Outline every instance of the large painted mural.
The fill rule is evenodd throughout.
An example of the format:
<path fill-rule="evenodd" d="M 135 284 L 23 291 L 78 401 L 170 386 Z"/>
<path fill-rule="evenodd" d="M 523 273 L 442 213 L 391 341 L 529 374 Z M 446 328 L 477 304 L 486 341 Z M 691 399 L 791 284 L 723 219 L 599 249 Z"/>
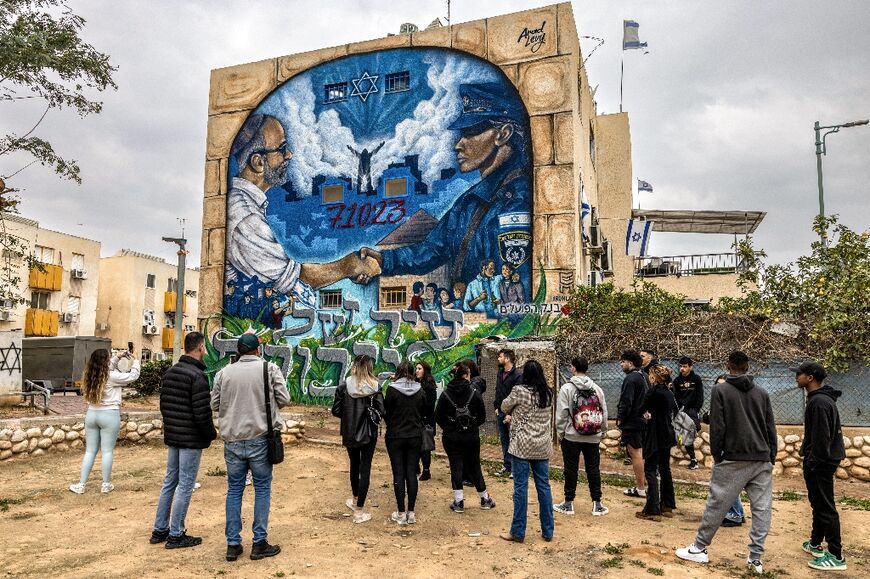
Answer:
<path fill-rule="evenodd" d="M 255 331 L 263 337 L 266 355 L 284 366 L 292 392 L 301 399 L 330 396 L 355 353 L 371 353 L 385 374 L 403 357 L 428 359 L 437 372 L 470 355 L 479 337 L 494 333 L 521 335 L 532 330 L 541 318 L 529 319 L 533 273 L 531 221 L 532 201 L 529 120 L 517 91 L 498 67 L 470 55 L 445 49 L 402 48 L 344 57 L 307 70 L 278 87 L 251 113 L 235 138 L 229 160 L 223 326 L 212 338 L 211 367 L 221 367 L 242 331 Z"/>

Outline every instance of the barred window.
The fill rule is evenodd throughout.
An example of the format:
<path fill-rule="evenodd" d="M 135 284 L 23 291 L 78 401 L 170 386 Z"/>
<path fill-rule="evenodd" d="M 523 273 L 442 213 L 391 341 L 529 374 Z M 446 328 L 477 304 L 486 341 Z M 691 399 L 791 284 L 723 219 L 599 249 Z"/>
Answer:
<path fill-rule="evenodd" d="M 341 82 L 339 83 L 328 84 L 324 86 L 325 96 L 325 103 L 333 103 L 346 100 L 348 95 L 348 86 L 347 82 Z"/>
<path fill-rule="evenodd" d="M 342 290 L 325 290 L 319 292 L 320 302 L 320 309 L 339 308 L 342 306 Z"/>
<path fill-rule="evenodd" d="M 406 91 L 410 90 L 410 75 L 409 71 L 404 71 L 385 75 L 385 84 L 386 82 L 385 92 L 389 93 Z"/>
<path fill-rule="evenodd" d="M 384 287 L 380 288 L 380 306 L 383 308 L 404 308 L 408 306 L 407 288 L 403 286 L 396 286 L 394 287 Z"/>

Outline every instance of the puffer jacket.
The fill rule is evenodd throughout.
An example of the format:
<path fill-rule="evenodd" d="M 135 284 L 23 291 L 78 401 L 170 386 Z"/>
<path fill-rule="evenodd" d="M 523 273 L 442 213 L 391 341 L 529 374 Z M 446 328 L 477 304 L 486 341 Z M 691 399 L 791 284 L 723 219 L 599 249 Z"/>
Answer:
<path fill-rule="evenodd" d="M 359 446 L 359 442 L 354 439 L 360 421 L 366 418 L 368 406 L 373 406 L 379 413 L 382 418 L 385 414 L 384 397 L 376 386 L 370 386 L 358 385 L 355 378 L 351 376 L 345 381 L 341 382 L 336 391 L 331 411 L 332 415 L 341 419 L 340 428 L 343 445 L 347 447 Z M 369 441 L 368 445 L 375 441 Z"/>
<path fill-rule="evenodd" d="M 168 369 L 161 380 L 160 407 L 164 428 L 164 443 L 170 447 L 190 449 L 203 449 L 208 448 L 217 435 L 213 422 L 208 381 L 204 372 L 206 365 L 191 356 L 182 355 L 177 363 Z"/>
<path fill-rule="evenodd" d="M 552 452 L 552 395 L 549 404 L 542 408 L 538 404 L 538 394 L 526 385 L 518 384 L 511 391 L 501 404 L 501 411 L 511 416 L 510 427 L 510 440 L 508 452 L 516 457 L 528 460 L 540 460 L 549 459 Z"/>

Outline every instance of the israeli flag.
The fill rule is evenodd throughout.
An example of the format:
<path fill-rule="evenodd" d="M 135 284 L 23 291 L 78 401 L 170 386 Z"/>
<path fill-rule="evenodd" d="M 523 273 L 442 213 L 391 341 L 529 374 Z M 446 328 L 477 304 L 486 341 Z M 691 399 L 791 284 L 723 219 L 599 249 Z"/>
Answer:
<path fill-rule="evenodd" d="M 591 207 L 585 193 L 585 190 L 581 186 L 581 231 L 584 240 L 589 240 L 589 228 L 591 225 Z"/>
<path fill-rule="evenodd" d="M 640 257 L 645 257 L 648 253 L 648 245 L 654 222 L 650 221 L 630 219 L 628 222 L 625 245 L 626 249 L 626 255 Z"/>
<path fill-rule="evenodd" d="M 636 21 L 628 20 L 624 20 L 623 50 L 638 49 L 647 49 L 647 42 L 639 42 L 639 25 Z"/>
<path fill-rule="evenodd" d="M 651 184 L 643 180 L 638 179 L 637 184 L 638 192 L 648 192 L 653 193 L 653 188 Z"/>

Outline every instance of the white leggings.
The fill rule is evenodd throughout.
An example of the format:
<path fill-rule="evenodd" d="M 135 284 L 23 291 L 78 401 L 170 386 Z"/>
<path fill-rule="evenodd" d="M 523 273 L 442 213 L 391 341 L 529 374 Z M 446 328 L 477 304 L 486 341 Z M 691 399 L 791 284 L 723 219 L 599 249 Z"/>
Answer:
<path fill-rule="evenodd" d="M 103 482 L 108 483 L 111 479 L 111 471 L 113 459 L 113 450 L 117 441 L 120 425 L 120 410 L 98 410 L 88 409 L 85 419 L 86 443 L 86 448 L 81 467 L 80 483 L 85 484 L 95 461 L 97 450 L 101 450 L 102 455 L 101 464 Z"/>

